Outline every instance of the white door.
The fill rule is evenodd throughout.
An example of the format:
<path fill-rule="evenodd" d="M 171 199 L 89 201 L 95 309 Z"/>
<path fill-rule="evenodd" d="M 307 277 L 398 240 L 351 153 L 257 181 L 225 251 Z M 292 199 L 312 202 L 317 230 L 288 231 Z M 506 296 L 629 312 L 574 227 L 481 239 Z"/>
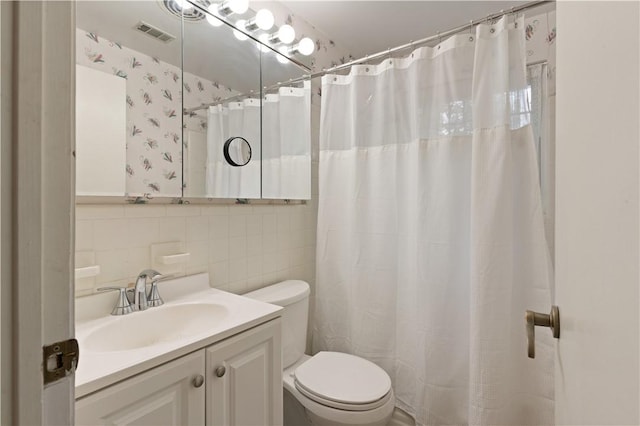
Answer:
<path fill-rule="evenodd" d="M 72 281 L 74 225 L 74 102 L 75 4 L 71 2 L 2 2 L 1 50 L 2 86 L 1 111 L 2 125 L 1 237 L 2 251 L 2 424 L 44 424 L 60 425 L 73 423 L 74 380 L 72 374 L 50 385 L 43 385 L 43 346 L 73 338 L 73 290 Z"/>
<path fill-rule="evenodd" d="M 639 299 L 638 202 L 639 184 L 639 49 L 640 8 L 638 2 L 563 2 L 557 2 L 557 102 L 556 163 L 556 303 L 560 310 L 561 334 L 557 344 L 556 375 L 556 424 L 639 424 Z"/>

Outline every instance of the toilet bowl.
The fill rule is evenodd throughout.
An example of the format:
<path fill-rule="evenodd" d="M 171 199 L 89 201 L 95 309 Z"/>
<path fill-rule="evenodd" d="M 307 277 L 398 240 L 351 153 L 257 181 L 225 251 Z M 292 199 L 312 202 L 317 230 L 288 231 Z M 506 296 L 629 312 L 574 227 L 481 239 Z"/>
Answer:
<path fill-rule="evenodd" d="M 395 404 L 394 394 L 389 382 L 388 386 L 377 383 L 380 387 L 369 387 L 372 383 L 368 381 L 360 382 L 360 386 L 356 386 L 358 382 L 352 381 L 348 391 L 353 398 L 348 398 L 345 393 L 341 398 L 334 398 L 339 392 L 331 393 L 325 388 L 321 391 L 314 392 L 311 386 L 311 397 L 301 383 L 296 380 L 296 372 L 299 366 L 303 369 L 314 362 L 317 355 L 347 355 L 342 353 L 332 352 L 321 352 L 314 357 L 306 355 L 298 362 L 284 370 L 283 379 L 284 389 L 300 404 L 304 407 L 310 425 L 324 425 L 339 426 L 354 425 L 383 426 L 387 424 L 393 412 Z M 285 425 L 288 419 L 294 420 L 285 411 Z M 296 417 L 295 421 L 289 422 L 292 426 L 300 424 Z M 333 388 L 337 391 L 346 391 L 338 385 Z M 370 368 L 363 368 L 362 373 L 368 372 Z M 358 369 L 353 369 L 351 373 L 357 373 Z M 361 361 L 366 361 L 361 358 L 353 357 Z M 335 396 L 329 398 L 326 393 Z M 381 368 L 380 371 L 388 378 Z M 363 404 L 363 398 L 367 401 Z M 377 393 L 371 391 L 376 389 Z M 379 368 L 374 364 L 370 365 Z"/>
<path fill-rule="evenodd" d="M 395 400 L 390 379 L 386 372 L 372 362 L 353 355 L 337 352 L 320 352 L 313 356 L 304 354 L 305 347 L 308 310 L 309 287 L 306 282 L 297 280 L 288 280 L 244 295 L 248 297 L 283 307 L 282 323 L 283 329 L 283 354 L 284 422 L 285 426 L 319 425 L 326 426 L 383 426 L 387 424 L 394 410 Z"/>

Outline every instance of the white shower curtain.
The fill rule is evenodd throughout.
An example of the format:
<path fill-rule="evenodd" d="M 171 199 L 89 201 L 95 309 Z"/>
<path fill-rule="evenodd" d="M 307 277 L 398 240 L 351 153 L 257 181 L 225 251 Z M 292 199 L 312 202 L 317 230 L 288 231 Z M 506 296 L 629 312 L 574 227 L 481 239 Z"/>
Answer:
<path fill-rule="evenodd" d="M 349 75 L 330 75 L 323 78 L 320 146 L 316 302 L 313 349 L 345 351 L 370 359 L 385 369 L 392 378 L 398 405 L 416 417 L 418 424 L 553 424 L 553 340 L 548 330 L 536 330 L 536 359 L 527 359 L 524 315 L 526 308 L 549 313 L 552 272 L 545 239 L 535 150 L 527 105 L 523 19 L 508 23 L 505 18 L 493 25 L 480 25 L 474 34 L 459 34 L 432 48 L 419 48 L 403 59 L 388 59 L 378 65 L 353 66 Z"/>

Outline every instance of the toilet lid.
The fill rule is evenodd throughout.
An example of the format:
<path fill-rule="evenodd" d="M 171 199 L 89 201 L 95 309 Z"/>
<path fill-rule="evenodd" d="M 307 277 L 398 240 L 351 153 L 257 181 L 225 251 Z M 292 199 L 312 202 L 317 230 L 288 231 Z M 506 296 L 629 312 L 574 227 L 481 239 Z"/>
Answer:
<path fill-rule="evenodd" d="M 337 408 L 356 411 L 376 408 L 386 403 L 390 397 L 391 381 L 387 373 L 375 364 L 362 358 L 348 354 L 336 352 L 320 352 L 294 370 L 294 375 L 296 388 L 306 396 L 322 404 Z"/>

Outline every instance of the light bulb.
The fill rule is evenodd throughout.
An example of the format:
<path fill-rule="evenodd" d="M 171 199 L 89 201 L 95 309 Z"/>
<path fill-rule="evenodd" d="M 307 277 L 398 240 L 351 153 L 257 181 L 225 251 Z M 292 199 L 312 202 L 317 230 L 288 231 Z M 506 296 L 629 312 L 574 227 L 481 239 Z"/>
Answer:
<path fill-rule="evenodd" d="M 249 1 L 247 0 L 229 0 L 228 5 L 231 10 L 232 11 L 237 14 L 244 14 L 248 9 L 249 5 Z"/>
<path fill-rule="evenodd" d="M 278 31 L 277 36 L 280 41 L 285 44 L 288 44 L 294 41 L 295 37 L 295 32 L 294 28 L 289 25 L 285 24 L 286 25 L 282 25 Z"/>
<path fill-rule="evenodd" d="M 174 0 L 175 4 L 177 5 L 180 10 L 189 10 L 193 8 L 193 5 L 186 0 Z"/>
<path fill-rule="evenodd" d="M 270 10 L 266 9 L 262 9 L 257 12 L 255 18 L 255 22 L 258 27 L 263 30 L 268 31 L 273 27 L 274 23 L 274 16 Z"/>
<path fill-rule="evenodd" d="M 217 5 L 213 4 L 210 4 L 207 9 L 209 13 L 209 14 L 206 15 L 206 19 L 209 24 L 215 27 L 219 27 L 224 23 L 219 19 L 211 15 L 219 16 L 218 9 Z"/>
<path fill-rule="evenodd" d="M 289 53 L 289 48 L 286 46 L 281 46 L 277 51 L 281 54 L 276 55 L 277 59 L 280 63 L 285 64 L 289 63 L 288 57 Z"/>
<path fill-rule="evenodd" d="M 263 34 L 258 37 L 258 39 L 261 43 L 256 42 L 256 44 L 258 48 L 261 52 L 267 52 L 271 50 L 266 46 L 269 42 L 269 38 L 268 34 Z"/>
<path fill-rule="evenodd" d="M 315 44 L 310 38 L 306 37 L 303 37 L 299 42 L 297 48 L 298 52 L 303 55 L 308 56 L 312 54 L 314 52 L 315 48 Z"/>
<path fill-rule="evenodd" d="M 234 28 L 233 33 L 234 35 L 238 40 L 243 41 L 248 39 L 248 36 L 246 35 L 242 32 Z M 244 28 L 245 22 L 245 20 L 238 20 L 236 23 L 236 27 L 240 28 Z"/>

